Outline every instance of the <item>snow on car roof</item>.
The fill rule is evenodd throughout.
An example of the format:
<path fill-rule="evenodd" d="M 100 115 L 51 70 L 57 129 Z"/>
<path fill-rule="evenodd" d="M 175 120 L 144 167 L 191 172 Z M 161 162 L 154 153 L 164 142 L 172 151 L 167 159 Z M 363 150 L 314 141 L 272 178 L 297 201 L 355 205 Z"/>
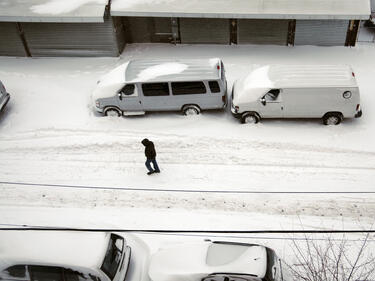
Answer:
<path fill-rule="evenodd" d="M 258 245 L 246 245 L 219 243 L 202 242 L 203 243 L 185 244 L 160 250 L 152 256 L 149 271 L 150 278 L 154 281 L 181 281 L 200 280 L 212 273 L 223 272 L 230 274 L 251 274 L 256 275 L 262 278 L 266 274 L 267 260 L 266 247 Z"/>
<path fill-rule="evenodd" d="M 0 270 L 4 269 L 11 265 L 20 264 L 44 264 L 66 266 L 75 266 L 91 268 L 99 268 L 104 258 L 109 242 L 110 233 L 67 232 L 49 231 L 44 232 L 40 231 L 2 231 L 0 234 Z"/>
<path fill-rule="evenodd" d="M 196 59 L 174 60 L 134 60 L 130 61 L 126 69 L 125 78 L 127 82 L 152 82 L 175 81 L 185 81 L 208 80 L 220 79 L 221 60 L 217 58 L 212 58 L 210 59 Z"/>

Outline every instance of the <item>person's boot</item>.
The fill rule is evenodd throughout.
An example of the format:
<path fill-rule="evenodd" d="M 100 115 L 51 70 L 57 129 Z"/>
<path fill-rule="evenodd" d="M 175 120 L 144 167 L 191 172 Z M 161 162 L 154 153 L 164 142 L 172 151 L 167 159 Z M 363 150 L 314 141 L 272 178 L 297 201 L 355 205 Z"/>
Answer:
<path fill-rule="evenodd" d="M 151 171 L 146 173 L 148 174 L 146 175 L 150 175 L 154 173 L 155 173 L 155 171 Z"/>

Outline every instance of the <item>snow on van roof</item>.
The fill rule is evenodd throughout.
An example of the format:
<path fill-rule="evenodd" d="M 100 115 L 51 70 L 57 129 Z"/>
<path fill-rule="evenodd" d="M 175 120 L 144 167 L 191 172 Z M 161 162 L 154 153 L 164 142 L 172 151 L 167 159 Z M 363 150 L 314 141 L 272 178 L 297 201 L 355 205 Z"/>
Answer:
<path fill-rule="evenodd" d="M 236 82 L 235 87 L 234 103 L 243 102 L 253 101 L 257 99 L 266 92 L 271 89 L 284 88 L 299 88 L 322 87 L 357 87 L 357 85 L 352 68 L 347 65 L 268 65 L 259 67 L 250 72 L 248 75 Z"/>
<path fill-rule="evenodd" d="M 20 264 L 43 264 L 80 267 L 99 269 L 103 261 L 108 244 L 110 235 L 109 233 L 66 232 L 50 231 L 43 232 L 41 231 L 4 231 L 0 233 L 0 271 L 11 265 Z"/>
<path fill-rule="evenodd" d="M 249 74 L 244 80 L 246 88 L 283 88 L 287 87 L 291 88 L 302 87 L 334 87 L 338 86 L 343 87 L 357 87 L 357 86 L 353 71 L 350 66 L 346 65 L 268 65 L 256 69 Z"/>
<path fill-rule="evenodd" d="M 130 61 L 126 69 L 125 76 L 125 80 L 128 82 L 152 82 L 175 81 L 182 81 L 211 80 L 220 79 L 221 60 L 217 58 L 213 58 L 209 59 L 196 59 L 174 60 L 134 60 Z"/>

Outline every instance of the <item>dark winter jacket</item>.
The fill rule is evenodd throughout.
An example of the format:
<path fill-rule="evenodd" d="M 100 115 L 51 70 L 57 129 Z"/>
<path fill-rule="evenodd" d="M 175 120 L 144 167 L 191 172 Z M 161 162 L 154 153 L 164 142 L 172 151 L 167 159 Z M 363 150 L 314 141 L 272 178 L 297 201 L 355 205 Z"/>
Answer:
<path fill-rule="evenodd" d="M 148 159 L 154 159 L 156 157 L 156 153 L 155 148 L 153 142 L 148 140 L 149 139 L 144 139 L 143 138 L 142 143 L 145 147 L 145 155 L 147 158 Z"/>

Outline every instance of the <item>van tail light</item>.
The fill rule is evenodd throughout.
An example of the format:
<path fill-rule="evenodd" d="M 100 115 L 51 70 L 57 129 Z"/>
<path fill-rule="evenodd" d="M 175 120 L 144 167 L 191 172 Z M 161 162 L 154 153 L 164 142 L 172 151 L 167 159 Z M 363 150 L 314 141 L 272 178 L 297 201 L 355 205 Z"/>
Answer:
<path fill-rule="evenodd" d="M 217 65 L 217 70 L 220 70 L 220 65 Z"/>
<path fill-rule="evenodd" d="M 226 101 L 226 95 L 223 95 L 222 98 L 222 102 L 225 103 Z"/>
<path fill-rule="evenodd" d="M 353 72 L 352 71 L 352 76 L 355 77 L 355 73 Z"/>
<path fill-rule="evenodd" d="M 360 109 L 360 104 L 357 104 L 356 109 L 356 111 L 359 111 Z"/>

